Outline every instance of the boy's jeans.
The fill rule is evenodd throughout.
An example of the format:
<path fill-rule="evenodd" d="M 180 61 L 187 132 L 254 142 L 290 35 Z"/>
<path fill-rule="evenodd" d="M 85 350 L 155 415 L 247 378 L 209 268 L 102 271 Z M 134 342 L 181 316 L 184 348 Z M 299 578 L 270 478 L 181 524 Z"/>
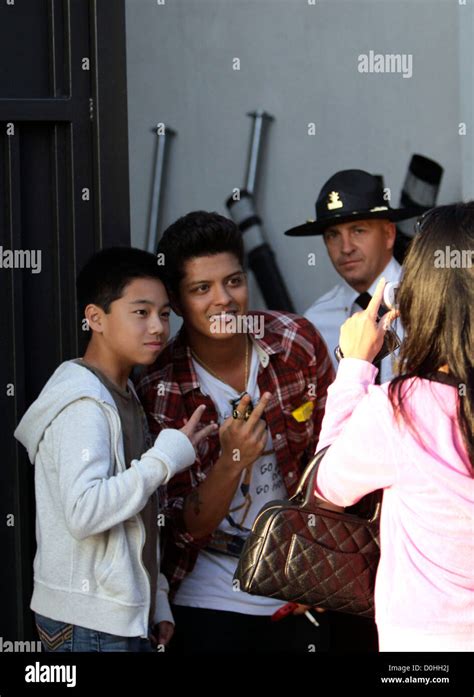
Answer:
<path fill-rule="evenodd" d="M 154 652 L 149 640 L 139 637 L 122 637 L 54 620 L 35 613 L 36 626 L 42 643 L 42 650 L 48 652 Z"/>

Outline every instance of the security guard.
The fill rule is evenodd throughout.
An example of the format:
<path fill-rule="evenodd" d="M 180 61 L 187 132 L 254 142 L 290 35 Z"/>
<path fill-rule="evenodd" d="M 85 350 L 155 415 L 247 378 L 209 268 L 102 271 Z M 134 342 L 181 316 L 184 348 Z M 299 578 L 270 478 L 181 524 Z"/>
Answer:
<path fill-rule="evenodd" d="M 399 282 L 401 267 L 392 255 L 396 234 L 395 223 L 421 213 L 424 209 L 417 207 L 398 209 L 391 208 L 385 199 L 383 188 L 378 178 L 362 170 L 339 171 L 323 185 L 316 202 L 316 219 L 285 231 L 287 236 L 301 236 L 322 235 L 332 264 L 343 280 L 324 295 L 317 299 L 305 313 L 305 317 L 315 325 L 325 340 L 335 367 L 338 366 L 333 352 L 338 344 L 340 327 L 348 317 L 366 307 L 380 277 L 384 276 L 387 282 Z M 393 377 L 393 365 L 394 355 L 390 355 L 382 361 L 378 377 L 381 383 Z M 394 328 L 401 339 L 402 328 L 395 324 Z"/>

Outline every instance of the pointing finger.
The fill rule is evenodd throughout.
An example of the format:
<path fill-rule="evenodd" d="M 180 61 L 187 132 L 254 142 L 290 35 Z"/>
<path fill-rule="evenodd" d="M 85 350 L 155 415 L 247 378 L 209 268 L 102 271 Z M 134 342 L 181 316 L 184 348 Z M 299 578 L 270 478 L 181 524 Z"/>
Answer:
<path fill-rule="evenodd" d="M 383 293 L 386 282 L 383 276 L 379 281 L 377 285 L 374 293 L 366 309 L 366 313 L 375 320 L 377 320 L 379 307 L 380 307 L 383 297 Z"/>
<path fill-rule="evenodd" d="M 257 422 L 258 422 L 272 396 L 270 392 L 265 392 L 253 410 L 248 419 L 247 423 L 253 426 Z"/>
<path fill-rule="evenodd" d="M 191 431 L 194 431 L 198 424 L 203 413 L 205 409 L 205 405 L 202 404 L 197 407 L 189 419 L 188 424 L 189 428 L 190 426 Z"/>

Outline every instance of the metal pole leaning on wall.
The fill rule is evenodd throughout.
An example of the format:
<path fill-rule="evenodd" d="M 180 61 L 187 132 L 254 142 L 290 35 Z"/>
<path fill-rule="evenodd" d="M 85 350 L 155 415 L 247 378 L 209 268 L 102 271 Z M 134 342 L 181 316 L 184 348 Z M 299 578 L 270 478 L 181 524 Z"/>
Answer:
<path fill-rule="evenodd" d="M 250 196 L 254 196 L 257 173 L 261 159 L 261 152 L 262 136 L 266 134 L 268 125 L 274 120 L 272 115 L 260 110 L 246 114 L 253 119 L 253 125 L 247 165 L 246 185 L 245 188 Z"/>
<path fill-rule="evenodd" d="M 155 154 L 153 180 L 147 237 L 145 245 L 146 250 L 151 253 L 156 253 L 158 238 L 158 230 L 162 192 L 163 173 L 169 150 L 169 143 L 171 138 L 176 135 L 177 132 L 161 123 L 150 130 L 157 135 Z"/>
<path fill-rule="evenodd" d="M 263 111 L 258 110 L 248 114 L 253 120 L 253 124 L 247 164 L 246 185 L 242 190 L 236 189 L 232 195 L 226 200 L 226 205 L 234 221 L 242 232 L 249 267 L 254 274 L 268 308 L 282 311 L 295 312 L 294 307 L 279 269 L 272 249 L 266 240 L 262 226 L 262 220 L 256 211 L 254 197 L 262 150 L 262 142 L 269 124 L 274 118 L 270 115 Z"/>

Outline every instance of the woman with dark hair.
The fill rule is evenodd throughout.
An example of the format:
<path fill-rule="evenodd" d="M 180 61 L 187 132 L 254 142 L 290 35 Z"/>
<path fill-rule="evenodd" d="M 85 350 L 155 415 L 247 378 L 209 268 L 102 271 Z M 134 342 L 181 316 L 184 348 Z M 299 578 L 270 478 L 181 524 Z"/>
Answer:
<path fill-rule="evenodd" d="M 398 306 L 377 323 L 377 312 L 381 302 L 384 284 L 382 279 L 367 309 L 349 318 L 341 328 L 340 347 L 343 355 L 335 382 L 330 386 L 318 449 L 331 445 L 320 464 L 315 494 L 345 508 L 376 489 L 383 489 L 381 528 L 381 556 L 375 584 L 375 609 L 380 651 L 474 651 L 474 391 L 474 202 L 432 208 L 419 222 L 419 231 L 406 258 L 398 298 Z M 377 369 L 370 363 L 382 346 L 384 332 L 398 313 L 406 331 L 399 358 L 398 376 L 389 383 L 374 385 Z"/>

